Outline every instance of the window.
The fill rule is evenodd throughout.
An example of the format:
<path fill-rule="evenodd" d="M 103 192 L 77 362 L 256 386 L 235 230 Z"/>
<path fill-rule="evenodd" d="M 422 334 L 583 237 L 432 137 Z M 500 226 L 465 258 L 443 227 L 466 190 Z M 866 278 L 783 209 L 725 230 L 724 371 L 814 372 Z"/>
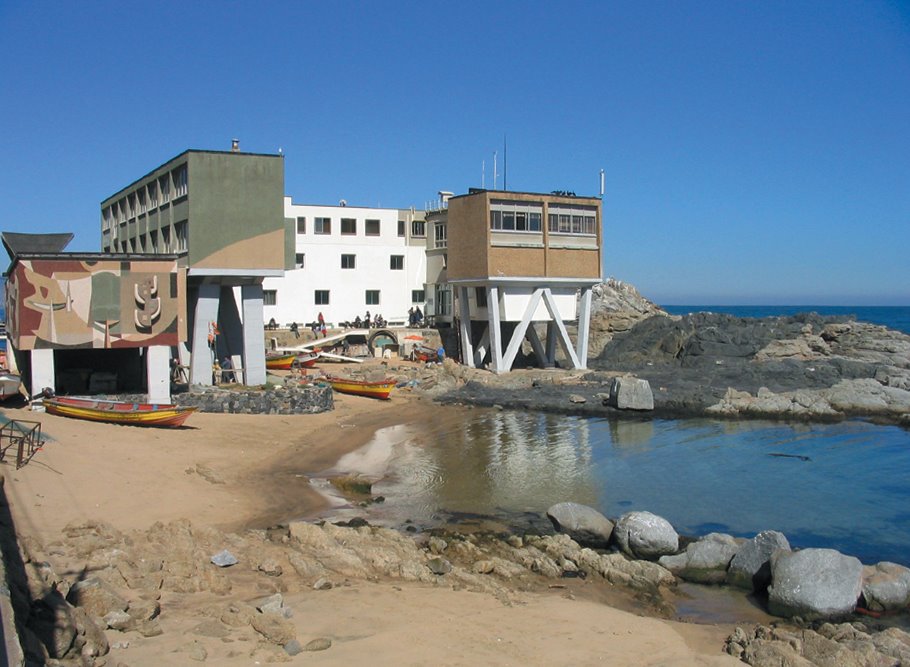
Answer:
<path fill-rule="evenodd" d="M 277 290 L 263 290 L 263 306 L 273 306 L 277 304 Z"/>
<path fill-rule="evenodd" d="M 380 305 L 380 290 L 366 290 L 365 295 L 365 301 L 366 305 Z"/>
<path fill-rule="evenodd" d="M 150 244 L 147 250 L 150 252 L 158 252 L 158 234 L 157 230 L 154 230 L 149 233 Z"/>
<path fill-rule="evenodd" d="M 412 295 L 411 299 L 412 303 L 423 303 L 425 300 L 425 290 L 412 290 Z"/>
<path fill-rule="evenodd" d="M 365 222 L 365 236 L 380 236 L 380 220 L 376 219 L 366 219 Z"/>
<path fill-rule="evenodd" d="M 487 295 L 485 287 L 475 287 L 475 298 L 476 304 L 478 308 L 487 308 Z"/>
<path fill-rule="evenodd" d="M 188 241 L 187 240 L 187 221 L 181 221 L 174 225 L 177 249 L 178 252 L 187 250 Z"/>
<path fill-rule="evenodd" d="M 170 227 L 165 227 L 161 229 L 162 235 L 163 250 L 166 254 L 172 252 L 171 239 Z"/>
<path fill-rule="evenodd" d="M 390 270 L 403 270 L 404 259 L 404 255 L 392 255 L 390 258 Z"/>
<path fill-rule="evenodd" d="M 157 181 L 153 181 L 147 185 L 148 191 L 148 197 L 149 201 L 148 204 L 150 208 L 157 207 L 158 203 L 157 185 Z"/>
<path fill-rule="evenodd" d="M 314 220 L 314 234 L 318 234 L 325 235 L 331 234 L 331 219 L 327 217 L 315 217 Z"/>
<path fill-rule="evenodd" d="M 426 222 L 421 220 L 416 220 L 411 222 L 411 235 L 414 237 L 419 237 L 424 238 L 426 235 Z"/>
<path fill-rule="evenodd" d="M 163 203 L 169 201 L 170 197 L 170 180 L 168 175 L 165 175 L 159 178 L 159 187 L 161 194 L 161 199 Z"/>
<path fill-rule="evenodd" d="M 304 268 L 305 264 L 305 253 L 295 253 L 295 268 Z"/>
<path fill-rule="evenodd" d="M 356 264 L 356 256 L 353 254 L 341 254 L 341 269 L 354 269 Z"/>
<path fill-rule="evenodd" d="M 434 227 L 435 237 L 435 248 L 447 248 L 447 223 L 435 223 Z"/>
<path fill-rule="evenodd" d="M 181 197 L 187 194 L 188 188 L 187 167 L 186 165 L 182 165 L 172 172 L 174 183 L 175 197 Z"/>
<path fill-rule="evenodd" d="M 341 218 L 341 235 L 356 235 L 356 220 L 349 218 Z"/>
<path fill-rule="evenodd" d="M 403 220 L 399 220 L 397 227 L 397 235 L 400 237 L 404 237 L 406 234 L 406 222 Z"/>
<path fill-rule="evenodd" d="M 296 217 L 296 226 L 297 234 L 306 234 L 306 217 Z"/>
<path fill-rule="evenodd" d="M 542 203 L 494 200 L 491 202 L 490 221 L 490 229 L 497 231 L 541 232 L 542 208 Z"/>
<path fill-rule="evenodd" d="M 580 235 L 596 235 L 596 211 L 595 207 L 563 206 L 551 205 L 548 210 L 548 230 L 552 233 Z"/>
<path fill-rule="evenodd" d="M 316 305 L 329 305 L 330 299 L 330 294 L 329 290 L 315 290 L 314 295 L 314 301 Z"/>

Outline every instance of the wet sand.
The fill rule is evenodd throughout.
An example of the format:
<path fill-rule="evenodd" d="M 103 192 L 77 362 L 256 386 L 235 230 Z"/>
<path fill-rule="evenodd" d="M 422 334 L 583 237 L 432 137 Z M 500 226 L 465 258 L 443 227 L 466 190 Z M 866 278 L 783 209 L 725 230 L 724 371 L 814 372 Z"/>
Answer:
<path fill-rule="evenodd" d="M 408 392 L 398 392 L 390 403 L 337 395 L 335 411 L 317 415 L 283 416 L 194 414 L 185 428 L 176 431 L 98 424 L 5 408 L 5 418 L 41 421 L 47 444 L 19 471 L 9 453 L 1 466 L 16 532 L 45 543 L 58 539 L 63 526 L 100 519 L 123 531 L 148 529 L 153 523 L 184 519 L 230 532 L 264 527 L 296 517 L 313 515 L 326 507 L 326 499 L 309 484 L 308 475 L 334 467 L 340 458 L 367 443 L 377 429 L 404 423 L 419 423 L 459 407 L 441 407 Z M 736 664 L 720 651 L 731 626 L 683 624 L 639 616 L 604 604 L 591 597 L 558 589 L 548 593 L 516 592 L 522 603 L 507 606 L 488 595 L 396 581 L 352 581 L 343 587 L 315 594 L 289 591 L 285 601 L 293 610 L 299 636 L 332 636 L 335 642 L 330 650 L 298 656 L 292 660 L 334 665 L 367 659 L 373 664 L 545 664 L 692 665 Z M 162 599 L 162 637 L 134 637 L 127 649 L 116 649 L 111 656 L 132 666 L 186 664 L 184 632 L 199 622 L 202 608 L 211 600 L 186 598 Z M 214 638 L 209 648 L 209 663 L 228 665 L 251 665 L 249 653 L 233 656 Z M 252 581 L 245 590 L 242 577 L 231 595 L 252 601 L 263 593 Z M 58 573 L 78 571 L 82 563 L 53 563 Z"/>

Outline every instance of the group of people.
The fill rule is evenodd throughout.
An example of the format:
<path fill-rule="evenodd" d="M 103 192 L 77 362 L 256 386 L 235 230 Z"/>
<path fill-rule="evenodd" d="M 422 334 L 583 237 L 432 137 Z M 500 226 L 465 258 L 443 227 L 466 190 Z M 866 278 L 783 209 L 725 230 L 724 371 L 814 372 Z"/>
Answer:
<path fill-rule="evenodd" d="M 310 327 L 315 337 L 318 338 L 321 333 L 323 338 L 327 337 L 327 329 L 325 320 L 322 312 L 319 312 L 318 315 L 317 320 L 311 323 Z"/>
<path fill-rule="evenodd" d="M 423 318 L 423 314 L 419 306 L 413 307 L 408 311 L 409 317 L 409 326 L 418 326 L 422 325 Z"/>

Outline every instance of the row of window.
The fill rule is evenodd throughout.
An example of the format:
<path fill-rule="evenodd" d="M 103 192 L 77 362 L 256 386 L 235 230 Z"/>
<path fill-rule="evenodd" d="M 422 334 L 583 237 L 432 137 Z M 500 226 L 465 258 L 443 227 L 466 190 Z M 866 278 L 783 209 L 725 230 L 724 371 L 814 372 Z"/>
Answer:
<path fill-rule="evenodd" d="M 331 301 L 331 295 L 330 290 L 314 290 L 314 301 L 315 305 L 330 305 Z M 364 305 L 373 306 L 381 304 L 380 295 L 380 290 L 365 290 Z M 277 305 L 277 290 L 263 290 L 263 305 L 268 306 L 272 306 Z M 422 304 L 425 300 L 425 290 L 412 290 L 411 302 L 415 304 Z"/>
<path fill-rule="evenodd" d="M 491 201 L 491 203 L 490 218 L 490 229 L 497 231 L 540 232 L 542 227 L 542 203 Z M 581 235 L 596 235 L 596 213 L 594 207 L 570 207 L 553 205 L 548 208 L 548 231 L 553 233 Z"/>
<path fill-rule="evenodd" d="M 153 230 L 147 233 L 142 233 L 135 237 L 128 237 L 124 234 L 121 238 L 111 239 L 111 230 L 104 230 L 102 237 L 102 248 L 104 252 L 143 253 L 177 253 L 187 250 L 187 221 L 183 220 L 174 224 L 172 233 L 171 226 L 163 227 L 159 230 Z"/>
<path fill-rule="evenodd" d="M 592 207 L 575 207 L 552 205 L 548 208 L 548 231 L 553 233 L 583 235 L 596 235 L 596 209 Z"/>
<path fill-rule="evenodd" d="M 320 235 L 332 235 L 332 219 L 328 217 L 313 217 L 313 234 Z M 358 235 L 358 220 L 354 218 L 340 218 L 340 235 Z M 377 219 L 364 219 L 363 226 L 364 236 L 381 236 L 381 221 Z M 425 237 L 425 221 L 411 221 L 411 232 L 413 237 Z M 296 219 L 296 234 L 303 235 L 307 233 L 307 218 L 299 215 Z M 397 227 L 397 236 L 406 237 L 406 221 L 399 219 Z"/>
<path fill-rule="evenodd" d="M 109 206 L 104 208 L 102 212 L 102 219 L 105 227 L 110 227 L 117 223 L 123 223 L 130 219 L 135 218 L 170 202 L 172 190 L 174 199 L 180 198 L 188 193 L 188 178 L 187 165 L 183 164 L 166 174 L 149 182 L 121 198 Z"/>
<path fill-rule="evenodd" d="M 341 269 L 356 269 L 356 254 L 341 254 Z M 404 255 L 390 255 L 390 270 L 404 270 Z M 295 253 L 295 268 L 305 268 L 305 253 Z"/>

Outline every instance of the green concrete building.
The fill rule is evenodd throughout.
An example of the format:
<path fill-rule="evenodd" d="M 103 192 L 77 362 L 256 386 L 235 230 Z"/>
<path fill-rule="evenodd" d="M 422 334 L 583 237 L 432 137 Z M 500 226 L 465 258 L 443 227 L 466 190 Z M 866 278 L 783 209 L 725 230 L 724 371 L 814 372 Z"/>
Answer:
<path fill-rule="evenodd" d="M 249 385 L 265 383 L 265 354 L 263 341 L 262 282 L 265 277 L 282 276 L 287 265 L 286 236 L 288 227 L 283 216 L 284 168 L 283 155 L 240 153 L 236 140 L 231 152 L 187 150 L 124 187 L 101 203 L 101 244 L 103 253 L 176 254 L 187 271 L 189 342 L 178 349 L 180 363 L 189 366 L 191 384 L 212 384 L 212 363 L 230 357 L 234 368 L 242 369 L 242 380 Z"/>

